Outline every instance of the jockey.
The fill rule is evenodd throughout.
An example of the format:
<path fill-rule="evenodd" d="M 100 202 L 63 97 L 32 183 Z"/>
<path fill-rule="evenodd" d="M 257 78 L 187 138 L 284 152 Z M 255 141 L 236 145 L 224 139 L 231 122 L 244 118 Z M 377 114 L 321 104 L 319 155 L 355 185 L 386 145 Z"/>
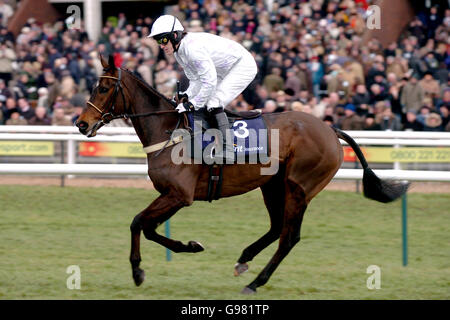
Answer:
<path fill-rule="evenodd" d="M 257 65 L 252 55 L 241 45 L 234 41 L 214 35 L 202 32 L 184 32 L 183 26 L 176 17 L 169 15 L 162 15 L 154 22 L 149 37 L 155 39 L 167 55 L 174 55 L 175 59 L 182 67 L 189 81 L 189 88 L 180 95 L 181 100 L 176 108 L 179 113 L 202 109 L 206 107 L 208 112 L 214 116 L 223 137 L 224 157 L 227 163 L 232 163 L 234 159 L 233 139 L 229 144 L 225 143 L 228 132 L 232 134 L 224 108 L 234 99 L 245 90 L 255 77 L 257 72 Z"/>

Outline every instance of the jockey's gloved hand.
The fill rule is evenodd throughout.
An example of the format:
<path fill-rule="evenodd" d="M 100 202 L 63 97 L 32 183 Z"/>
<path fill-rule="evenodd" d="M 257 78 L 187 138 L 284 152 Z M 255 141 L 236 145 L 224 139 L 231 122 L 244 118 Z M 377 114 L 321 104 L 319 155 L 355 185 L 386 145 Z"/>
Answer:
<path fill-rule="evenodd" d="M 183 94 L 174 95 L 172 99 L 172 100 L 176 102 L 177 105 L 181 103 L 188 102 L 188 95 L 185 93 L 181 93 Z"/>
<path fill-rule="evenodd" d="M 176 110 L 179 112 L 177 113 L 189 112 L 194 111 L 195 108 L 191 102 L 183 102 L 185 103 L 180 103 L 176 108 Z"/>
<path fill-rule="evenodd" d="M 182 93 L 178 95 L 178 102 L 181 103 L 188 102 L 188 95 L 186 93 Z"/>

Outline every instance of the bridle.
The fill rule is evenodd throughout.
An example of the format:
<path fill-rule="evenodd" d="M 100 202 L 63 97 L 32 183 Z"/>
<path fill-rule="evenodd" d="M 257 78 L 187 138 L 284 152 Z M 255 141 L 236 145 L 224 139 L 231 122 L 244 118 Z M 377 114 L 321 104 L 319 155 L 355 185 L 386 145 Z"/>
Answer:
<path fill-rule="evenodd" d="M 118 73 L 118 77 L 102 75 L 98 78 L 104 78 L 116 80 L 113 94 L 108 98 L 107 104 L 110 103 L 112 107 L 105 107 L 103 110 L 101 109 L 90 101 L 87 101 L 87 104 L 95 109 L 102 116 L 98 123 L 107 124 L 116 119 L 126 119 L 139 117 L 156 115 L 168 113 L 174 113 L 178 110 L 164 110 L 151 112 L 147 113 L 137 114 L 130 114 L 126 113 L 118 114 L 117 115 L 113 114 L 115 107 L 115 103 L 117 95 L 120 91 L 124 106 L 124 111 L 127 109 L 125 96 L 123 92 L 122 82 L 122 69 L 117 67 Z"/>
<path fill-rule="evenodd" d="M 111 107 L 106 107 L 102 110 L 91 102 L 87 101 L 88 105 L 93 107 L 96 111 L 100 113 L 101 117 L 99 121 L 95 126 L 101 123 L 106 124 L 110 123 L 113 119 L 123 118 L 123 115 L 115 115 L 113 114 L 115 107 L 115 103 L 117 95 L 120 91 L 122 98 L 124 106 L 124 110 L 126 110 L 126 102 L 121 83 L 122 75 L 122 70 L 118 67 L 118 77 L 109 76 L 103 75 L 99 76 L 100 78 L 104 78 L 116 80 L 113 94 L 109 97 L 107 102 L 111 101 Z M 105 110 L 109 110 L 108 112 Z"/>
<path fill-rule="evenodd" d="M 90 101 L 85 102 L 90 106 L 94 108 L 101 116 L 100 120 L 94 125 L 92 130 L 95 130 L 104 125 L 109 123 L 113 120 L 118 119 L 127 119 L 157 115 L 172 113 L 178 113 L 177 109 L 155 111 L 146 113 L 136 114 L 132 114 L 126 113 L 127 107 L 125 96 L 123 91 L 122 82 L 122 69 L 117 67 L 118 73 L 118 77 L 103 75 L 99 76 L 99 78 L 104 78 L 109 79 L 116 80 L 113 94 L 108 98 L 106 105 L 110 104 L 112 106 L 101 109 Z M 124 113 L 115 115 L 114 113 L 116 99 L 119 91 L 122 97 Z M 181 122 L 182 117 L 178 117 L 178 121 L 176 126 L 174 130 L 166 132 L 171 135 L 171 139 L 164 143 L 164 145 L 158 153 L 153 156 L 158 156 L 169 144 L 172 140 L 172 133 L 177 129 L 178 129 Z M 171 100 L 167 99 L 174 107 L 176 106 Z M 185 115 L 185 122 L 187 121 L 187 117 Z"/>

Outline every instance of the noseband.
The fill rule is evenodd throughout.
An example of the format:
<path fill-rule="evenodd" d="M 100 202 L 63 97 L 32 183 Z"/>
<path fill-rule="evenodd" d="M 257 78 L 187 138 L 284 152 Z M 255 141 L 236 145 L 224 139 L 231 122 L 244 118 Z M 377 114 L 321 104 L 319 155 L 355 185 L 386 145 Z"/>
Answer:
<path fill-rule="evenodd" d="M 115 115 L 113 114 L 115 107 L 116 96 L 120 90 L 124 106 L 124 110 L 126 110 L 126 102 L 121 83 L 122 70 L 118 67 L 118 77 L 108 76 L 103 75 L 99 78 L 106 78 L 116 80 L 114 91 L 108 100 L 111 101 L 111 107 L 107 107 L 102 110 L 91 102 L 87 100 L 87 104 L 91 106 L 98 112 L 101 114 L 101 119 L 99 122 L 106 124 L 110 123 L 112 120 L 125 117 L 125 114 L 119 115 Z M 106 110 L 111 110 L 107 112 Z"/>

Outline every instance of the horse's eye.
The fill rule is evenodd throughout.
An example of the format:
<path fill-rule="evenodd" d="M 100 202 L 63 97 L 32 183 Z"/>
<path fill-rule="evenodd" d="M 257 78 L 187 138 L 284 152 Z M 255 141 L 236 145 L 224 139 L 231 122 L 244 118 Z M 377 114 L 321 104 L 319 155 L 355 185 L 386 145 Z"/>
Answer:
<path fill-rule="evenodd" d="M 104 93 L 108 92 L 108 88 L 103 87 L 99 87 L 99 91 L 100 93 Z"/>

